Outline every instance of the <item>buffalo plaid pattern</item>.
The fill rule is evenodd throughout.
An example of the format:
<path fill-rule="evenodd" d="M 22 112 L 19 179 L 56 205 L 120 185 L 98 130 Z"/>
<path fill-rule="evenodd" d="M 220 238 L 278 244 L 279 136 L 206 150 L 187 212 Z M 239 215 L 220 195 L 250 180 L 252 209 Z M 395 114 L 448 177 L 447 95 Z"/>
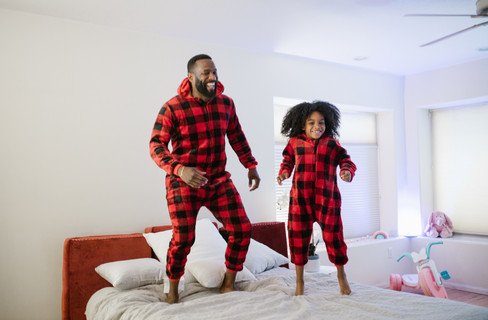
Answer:
<path fill-rule="evenodd" d="M 228 270 L 236 272 L 242 270 L 242 265 L 245 259 L 250 239 L 251 226 L 242 204 L 240 196 L 230 178 L 230 174 L 226 170 L 225 135 L 242 164 L 249 169 L 255 168 L 257 164 L 239 123 L 233 100 L 222 93 L 225 87 L 218 81 L 216 96 L 206 103 L 191 96 L 191 86 L 187 77 L 178 88 L 178 95 L 164 104 L 159 113 L 152 131 L 150 143 L 150 154 L 156 164 L 167 172 L 166 183 L 168 207 L 173 227 L 173 237 L 168 251 L 167 262 L 167 273 L 170 279 L 177 280 L 183 275 L 187 256 L 194 241 L 196 217 L 201 206 L 206 206 L 223 225 L 230 235 L 225 256 Z M 175 174 L 181 165 L 196 168 L 206 173 L 207 184 L 200 188 L 191 188 Z M 170 140 L 172 151 L 168 149 Z"/>
<path fill-rule="evenodd" d="M 336 171 L 338 166 L 343 170 L 348 170 L 353 178 L 356 167 L 345 150 L 336 139 L 323 136 L 319 139 L 314 141 L 302 134 L 290 139 L 283 152 L 283 160 L 279 173 L 287 172 L 291 175 L 295 167 L 292 187 L 290 194 L 289 219 L 288 227 L 291 258 L 292 263 L 299 266 L 305 265 L 308 260 L 308 251 L 314 222 L 317 221 L 321 228 L 330 261 L 337 266 L 344 266 L 347 262 L 347 247 L 344 241 L 342 223 L 340 214 L 341 198 L 337 183 L 337 176 Z"/>
<path fill-rule="evenodd" d="M 165 170 L 169 174 L 175 174 L 180 165 L 194 167 L 205 172 L 207 178 L 217 179 L 231 176 L 225 170 L 227 160 L 225 150 L 225 136 L 227 135 L 229 142 L 242 164 L 247 168 L 254 168 L 257 164 L 242 130 L 235 110 L 235 106 L 232 99 L 222 94 L 225 87 L 218 81 L 217 95 L 206 103 L 199 99 L 194 98 L 190 94 L 191 87 L 187 77 L 178 88 L 178 95 L 163 105 L 157 117 L 152 133 L 150 144 L 150 150 L 151 156 L 158 166 Z M 172 144 L 172 153 L 168 147 L 170 139 Z"/>
<path fill-rule="evenodd" d="M 243 264 L 249 247 L 251 232 L 251 225 L 243 206 L 240 196 L 231 179 L 211 185 L 206 185 L 200 188 L 191 188 L 175 176 L 168 176 L 166 180 L 167 188 L 167 201 L 173 228 L 173 237 L 168 250 L 166 271 L 170 280 L 179 280 L 183 274 L 187 256 L 195 240 L 195 226 L 199 209 L 203 206 L 207 207 L 224 227 L 229 235 L 227 248 L 225 253 L 226 267 L 230 272 L 237 272 L 243 269 Z"/>

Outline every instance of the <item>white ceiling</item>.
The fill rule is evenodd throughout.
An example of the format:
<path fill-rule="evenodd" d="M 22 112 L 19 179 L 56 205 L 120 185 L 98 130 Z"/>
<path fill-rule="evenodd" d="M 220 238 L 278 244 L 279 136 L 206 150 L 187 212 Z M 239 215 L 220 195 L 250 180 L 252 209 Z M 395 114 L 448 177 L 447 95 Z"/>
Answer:
<path fill-rule="evenodd" d="M 488 27 L 480 27 L 421 49 L 421 45 L 488 20 L 488 18 L 450 17 L 403 17 L 406 13 L 461 14 L 476 14 L 476 0 L 205 0 L 0 0 L 0 7 L 15 10 L 121 28 L 257 51 L 292 55 L 400 75 L 406 75 L 488 57 L 488 51 L 480 52 L 476 48 L 488 47 Z M 357 61 L 353 58 L 367 55 L 367 60 Z"/>

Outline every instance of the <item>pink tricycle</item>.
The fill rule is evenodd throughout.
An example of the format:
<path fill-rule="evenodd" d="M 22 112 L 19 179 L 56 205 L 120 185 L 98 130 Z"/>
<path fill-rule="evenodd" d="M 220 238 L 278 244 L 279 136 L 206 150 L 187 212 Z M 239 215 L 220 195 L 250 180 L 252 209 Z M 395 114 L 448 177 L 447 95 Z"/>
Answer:
<path fill-rule="evenodd" d="M 422 290 L 426 296 L 436 297 L 446 299 L 448 298 L 445 288 L 442 283 L 442 279 L 447 280 L 451 277 L 448 272 L 444 271 L 439 274 L 433 260 L 430 260 L 430 250 L 432 245 L 443 244 L 443 241 L 431 242 L 427 247 L 427 249 L 423 248 L 418 253 L 414 252 L 410 253 L 405 253 L 396 260 L 399 261 L 405 256 L 413 260 L 413 262 L 418 263 L 417 267 L 418 274 L 408 274 L 401 276 L 398 274 L 390 274 L 390 289 L 398 291 L 401 291 L 403 285 L 410 288 L 417 289 L 422 289 Z"/>

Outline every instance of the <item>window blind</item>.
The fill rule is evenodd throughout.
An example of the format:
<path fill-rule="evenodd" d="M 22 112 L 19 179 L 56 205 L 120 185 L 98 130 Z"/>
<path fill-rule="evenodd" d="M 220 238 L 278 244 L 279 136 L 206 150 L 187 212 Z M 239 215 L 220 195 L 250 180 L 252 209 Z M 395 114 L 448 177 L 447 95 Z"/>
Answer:
<path fill-rule="evenodd" d="M 488 104 L 474 106 L 437 109 L 431 110 L 433 178 L 434 210 L 446 213 L 453 223 L 453 228 L 455 232 L 482 234 L 488 235 L 488 186 L 486 182 L 488 178 L 488 172 L 485 168 L 488 157 L 488 144 L 486 140 L 488 136 Z"/>
<path fill-rule="evenodd" d="M 276 220 L 278 221 L 288 223 L 288 203 L 283 203 L 283 201 L 289 201 L 289 195 L 292 185 L 292 176 L 288 179 L 283 181 L 281 186 L 275 181 L 276 189 L 275 195 L 276 197 Z M 274 155 L 275 163 L 275 173 L 274 177 L 277 177 L 279 172 L 281 163 L 283 158 L 282 153 L 285 147 L 286 147 L 286 143 L 275 143 L 275 151 Z"/>
<path fill-rule="evenodd" d="M 343 225 L 344 238 L 354 238 L 373 234 L 380 229 L 379 198 L 378 168 L 377 149 L 377 145 L 355 145 L 343 144 L 343 146 L 351 157 L 351 160 L 356 164 L 357 170 L 354 178 L 351 183 L 344 182 L 339 176 L 339 167 L 338 170 L 338 186 L 341 194 L 342 202 L 342 208 L 341 213 Z"/>

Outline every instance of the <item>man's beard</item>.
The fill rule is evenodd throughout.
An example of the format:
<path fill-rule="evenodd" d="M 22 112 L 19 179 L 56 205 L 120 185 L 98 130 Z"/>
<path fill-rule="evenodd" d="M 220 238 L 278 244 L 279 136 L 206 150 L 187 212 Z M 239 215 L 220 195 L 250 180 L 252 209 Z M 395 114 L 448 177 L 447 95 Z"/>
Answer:
<path fill-rule="evenodd" d="M 217 84 L 217 80 L 216 83 L 215 88 L 211 91 L 208 90 L 206 85 L 207 84 L 202 81 L 199 79 L 197 77 L 195 83 L 197 91 L 204 96 L 208 98 L 213 98 L 216 94 Z"/>

